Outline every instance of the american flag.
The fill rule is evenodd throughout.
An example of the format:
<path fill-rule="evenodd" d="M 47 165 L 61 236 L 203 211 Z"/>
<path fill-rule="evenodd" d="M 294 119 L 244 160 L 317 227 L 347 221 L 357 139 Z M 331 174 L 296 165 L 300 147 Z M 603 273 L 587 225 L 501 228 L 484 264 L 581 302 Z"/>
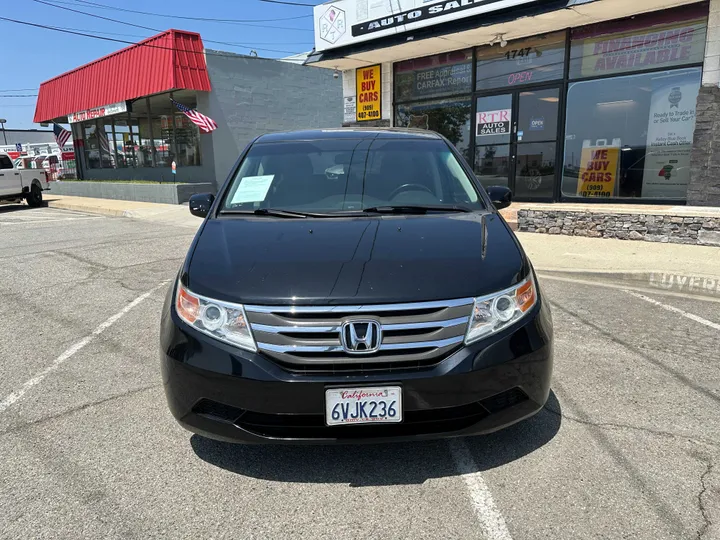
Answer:
<path fill-rule="evenodd" d="M 187 107 L 186 106 L 171 99 L 172 103 L 205 133 L 209 133 L 218 127 L 215 121 L 208 117 L 198 112 Z"/>
<path fill-rule="evenodd" d="M 62 148 L 72 136 L 71 132 L 65 129 L 57 124 L 53 124 L 53 129 L 56 141 L 59 147 Z"/>
<path fill-rule="evenodd" d="M 113 152 L 110 147 L 107 135 L 104 129 L 98 131 L 99 146 L 107 153 L 112 154 Z"/>

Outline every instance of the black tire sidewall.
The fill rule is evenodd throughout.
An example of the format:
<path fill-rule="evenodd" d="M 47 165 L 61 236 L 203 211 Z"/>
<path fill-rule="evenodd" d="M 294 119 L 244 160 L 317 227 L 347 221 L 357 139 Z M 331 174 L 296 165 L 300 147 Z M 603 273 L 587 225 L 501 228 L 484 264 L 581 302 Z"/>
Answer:
<path fill-rule="evenodd" d="M 33 184 L 31 187 L 31 191 L 26 200 L 29 206 L 34 207 L 38 207 L 42 205 L 42 191 L 37 185 Z"/>

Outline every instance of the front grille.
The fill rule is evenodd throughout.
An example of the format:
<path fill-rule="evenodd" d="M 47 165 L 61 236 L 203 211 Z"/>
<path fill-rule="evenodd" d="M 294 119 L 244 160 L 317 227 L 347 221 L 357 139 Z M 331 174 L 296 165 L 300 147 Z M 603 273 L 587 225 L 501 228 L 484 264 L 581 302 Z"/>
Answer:
<path fill-rule="evenodd" d="M 449 433 L 467 428 L 486 418 L 489 414 L 478 402 L 466 405 L 440 409 L 406 412 L 402 423 L 343 426 L 326 426 L 323 415 L 311 414 L 299 415 L 258 413 L 247 411 L 236 420 L 235 424 L 244 430 L 263 437 L 309 439 L 339 439 L 343 440 L 354 439 L 423 435 L 439 433 Z"/>
<path fill-rule="evenodd" d="M 527 394 L 521 389 L 516 387 L 480 401 L 459 406 L 412 411 L 405 411 L 403 422 L 398 424 L 378 424 L 339 426 L 326 426 L 323 414 L 285 414 L 256 412 L 242 409 L 206 399 L 200 400 L 193 409 L 194 413 L 222 422 L 233 424 L 249 432 L 262 437 L 296 439 L 357 439 L 383 437 L 407 436 L 440 433 L 449 433 L 465 429 L 492 415 L 529 400 Z"/>
<path fill-rule="evenodd" d="M 410 371 L 426 369 L 437 364 L 462 345 L 473 303 L 471 299 L 403 304 L 351 306 L 244 306 L 259 350 L 287 370 L 304 373 L 335 373 L 393 371 Z M 341 341 L 342 324 L 351 320 L 374 321 L 379 324 L 382 336 L 378 351 L 371 353 L 355 353 L 346 351 Z"/>

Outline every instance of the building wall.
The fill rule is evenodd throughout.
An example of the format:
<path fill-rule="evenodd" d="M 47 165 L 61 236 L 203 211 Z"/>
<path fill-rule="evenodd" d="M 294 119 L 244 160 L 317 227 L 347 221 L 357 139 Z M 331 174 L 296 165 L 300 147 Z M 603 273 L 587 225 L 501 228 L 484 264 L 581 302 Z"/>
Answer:
<path fill-rule="evenodd" d="M 711 0 L 702 82 L 696 108 L 696 123 L 691 161 L 691 176 L 688 188 L 688 205 L 707 206 L 720 206 L 720 37 L 720 0 Z"/>
<path fill-rule="evenodd" d="M 206 56 L 208 70 L 213 90 L 210 94 L 198 97 L 198 110 L 214 119 L 218 124 L 218 129 L 212 133 L 212 149 L 203 148 L 203 160 L 212 155 L 216 185 L 221 185 L 243 148 L 256 137 L 264 133 L 311 128 L 339 127 L 342 122 L 342 81 L 333 77 L 333 70 L 296 65 L 292 63 L 233 54 L 225 52 Z"/>

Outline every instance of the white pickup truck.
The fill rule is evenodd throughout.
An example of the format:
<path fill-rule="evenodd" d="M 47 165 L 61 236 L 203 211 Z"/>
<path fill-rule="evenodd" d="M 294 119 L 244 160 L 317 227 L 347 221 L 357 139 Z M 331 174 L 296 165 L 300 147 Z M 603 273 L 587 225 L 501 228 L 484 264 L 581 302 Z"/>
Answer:
<path fill-rule="evenodd" d="M 43 198 L 42 192 L 49 189 L 47 174 L 44 169 L 19 169 L 15 168 L 12 160 L 8 154 L 4 153 L 0 153 L 0 201 L 7 202 L 19 202 L 25 199 L 30 206 L 37 207 L 42 205 Z"/>

